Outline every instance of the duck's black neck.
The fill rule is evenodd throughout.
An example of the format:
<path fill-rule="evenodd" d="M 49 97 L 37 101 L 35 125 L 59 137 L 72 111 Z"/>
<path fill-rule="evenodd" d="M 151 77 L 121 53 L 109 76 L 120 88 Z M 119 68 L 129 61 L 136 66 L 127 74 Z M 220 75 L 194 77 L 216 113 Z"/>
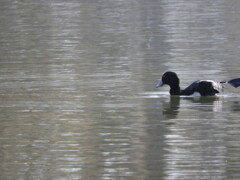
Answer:
<path fill-rule="evenodd" d="M 181 95 L 181 90 L 179 84 L 174 84 L 176 85 L 171 85 L 170 88 L 170 94 L 173 95 Z"/>

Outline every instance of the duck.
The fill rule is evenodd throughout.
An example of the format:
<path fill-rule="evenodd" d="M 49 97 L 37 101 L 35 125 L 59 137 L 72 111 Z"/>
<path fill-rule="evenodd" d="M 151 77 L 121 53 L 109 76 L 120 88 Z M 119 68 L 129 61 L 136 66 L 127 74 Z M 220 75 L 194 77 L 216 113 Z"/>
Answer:
<path fill-rule="evenodd" d="M 156 88 L 166 85 L 170 86 L 170 95 L 188 96 L 192 95 L 196 93 L 200 94 L 202 96 L 213 96 L 223 91 L 223 84 L 229 84 L 236 88 L 240 86 L 240 78 L 233 79 L 229 81 L 225 81 L 217 82 L 210 80 L 199 80 L 195 81 L 187 87 L 185 89 L 181 89 L 179 83 L 180 85 L 180 81 L 177 74 L 176 73 L 171 71 L 167 71 L 162 75 L 162 79 L 161 80 L 156 86 Z"/>

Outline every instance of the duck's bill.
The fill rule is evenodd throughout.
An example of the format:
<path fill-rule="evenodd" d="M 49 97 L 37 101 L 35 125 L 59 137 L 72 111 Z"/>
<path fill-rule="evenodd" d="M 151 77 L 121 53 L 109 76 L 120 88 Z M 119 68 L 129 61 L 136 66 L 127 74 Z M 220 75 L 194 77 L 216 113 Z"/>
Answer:
<path fill-rule="evenodd" d="M 160 87 L 164 85 L 164 83 L 162 81 L 160 82 L 156 85 L 156 88 Z"/>

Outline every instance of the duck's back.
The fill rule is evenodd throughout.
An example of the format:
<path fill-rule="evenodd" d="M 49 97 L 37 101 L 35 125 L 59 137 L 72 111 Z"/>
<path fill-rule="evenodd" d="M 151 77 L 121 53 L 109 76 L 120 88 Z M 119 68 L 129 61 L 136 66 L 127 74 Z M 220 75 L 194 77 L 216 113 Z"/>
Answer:
<path fill-rule="evenodd" d="M 181 91 L 181 94 L 184 95 L 190 95 L 196 92 L 200 93 L 202 97 L 203 96 L 212 96 L 221 91 L 222 91 L 223 87 L 220 83 L 210 80 L 199 80 L 192 83 L 192 84 L 185 89 Z"/>
<path fill-rule="evenodd" d="M 203 80 L 201 81 L 200 81 L 198 85 L 198 89 L 197 89 L 199 93 L 203 96 L 211 96 L 216 94 L 217 93 L 221 92 L 223 89 L 223 87 L 221 83 L 210 80 Z"/>

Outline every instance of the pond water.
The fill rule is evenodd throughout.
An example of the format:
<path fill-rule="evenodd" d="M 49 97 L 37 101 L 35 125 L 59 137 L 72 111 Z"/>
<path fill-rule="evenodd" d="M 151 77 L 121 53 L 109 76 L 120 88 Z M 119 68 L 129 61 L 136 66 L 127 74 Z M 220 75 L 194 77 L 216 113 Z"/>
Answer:
<path fill-rule="evenodd" d="M 70 179 L 115 179 L 210 180 L 240 179 L 240 123 L 239 119 L 240 105 L 240 90 L 226 85 L 223 93 L 216 97 L 169 97 L 169 87 L 155 88 L 163 73 L 170 70 L 178 73 L 183 87 L 198 79 L 227 80 L 240 77 L 240 17 L 240 2 L 223 0 L 210 1 L 194 0 L 152 0 L 80 1 L 76 0 L 64 1 L 49 1 L 1 0 L 0 5 L 0 115 L 0 179 Z"/>

